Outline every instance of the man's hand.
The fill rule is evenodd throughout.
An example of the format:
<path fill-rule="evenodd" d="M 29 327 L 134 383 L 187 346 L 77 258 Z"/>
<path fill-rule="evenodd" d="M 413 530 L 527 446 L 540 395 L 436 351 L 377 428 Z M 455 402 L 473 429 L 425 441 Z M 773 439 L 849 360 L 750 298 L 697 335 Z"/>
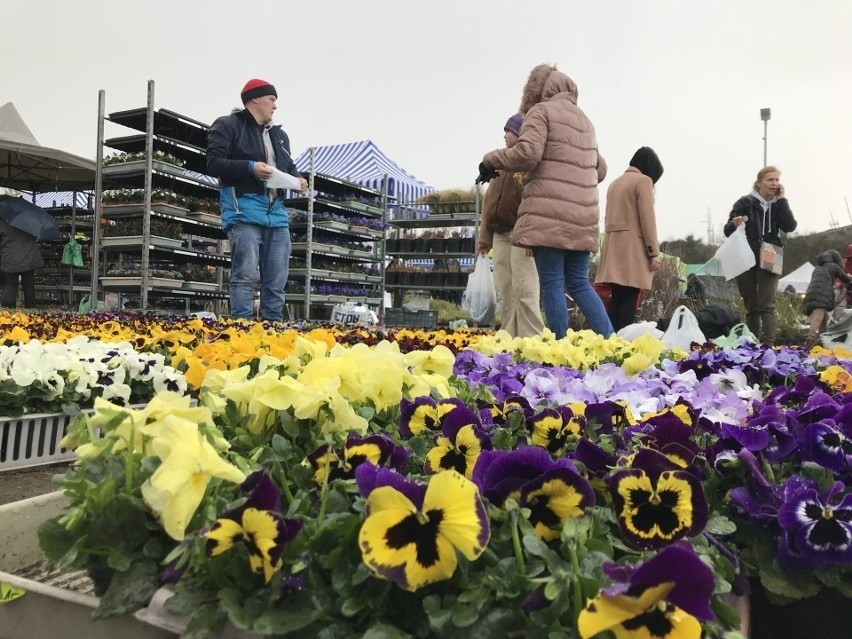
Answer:
<path fill-rule="evenodd" d="M 304 193 L 308 188 L 308 184 L 307 180 L 303 178 L 299 178 L 299 182 L 300 186 L 299 191 L 300 193 Z"/>
<path fill-rule="evenodd" d="M 661 265 L 661 260 L 659 256 L 656 256 L 651 258 L 649 265 L 649 270 L 654 272 L 660 269 Z"/>
<path fill-rule="evenodd" d="M 478 245 L 477 251 L 479 255 L 486 255 L 491 248 L 490 246 L 484 243 L 480 242 Z"/>
<path fill-rule="evenodd" d="M 263 162 L 255 162 L 253 166 L 253 172 L 256 177 L 261 180 L 267 180 L 273 176 L 273 170 L 270 166 Z"/>

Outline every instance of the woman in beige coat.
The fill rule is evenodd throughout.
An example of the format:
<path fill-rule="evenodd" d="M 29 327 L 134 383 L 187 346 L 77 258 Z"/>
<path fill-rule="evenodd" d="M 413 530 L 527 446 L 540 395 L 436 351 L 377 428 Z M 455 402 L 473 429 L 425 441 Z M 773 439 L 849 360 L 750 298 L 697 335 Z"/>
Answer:
<path fill-rule="evenodd" d="M 663 167 L 656 153 L 649 147 L 641 147 L 634 155 L 626 172 L 611 184 L 607 192 L 605 219 L 605 234 L 595 282 L 611 284 L 612 292 L 607 312 L 615 331 L 633 323 L 640 291 L 651 289 L 654 273 L 661 265 L 654 207 L 654 186 L 663 173 Z"/>
<path fill-rule="evenodd" d="M 574 81 L 551 65 L 544 64 L 533 68 L 524 89 L 520 111 L 525 117 L 516 146 L 491 151 L 483 157 L 480 176 L 496 169 L 525 172 L 523 196 L 513 234 L 515 246 L 532 249 L 539 277 L 546 324 L 558 339 L 566 336 L 568 325 L 568 310 L 565 294 L 566 288 L 595 332 L 608 337 L 613 331 L 602 302 L 591 286 L 588 275 L 590 253 L 597 250 L 599 217 L 597 184 L 606 177 L 606 163 L 598 152 L 595 130 L 590 120 L 577 105 L 578 89 Z"/>

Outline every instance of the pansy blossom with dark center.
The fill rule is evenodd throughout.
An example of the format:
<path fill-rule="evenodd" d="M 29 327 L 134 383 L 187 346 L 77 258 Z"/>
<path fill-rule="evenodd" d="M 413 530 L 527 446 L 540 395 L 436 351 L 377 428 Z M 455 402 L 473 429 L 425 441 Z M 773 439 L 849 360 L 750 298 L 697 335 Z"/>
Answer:
<path fill-rule="evenodd" d="M 810 424 L 806 426 L 801 436 L 801 446 L 800 451 L 805 458 L 813 461 L 820 465 L 837 473 L 843 473 L 852 467 L 852 424 L 842 426 L 832 419 L 825 419 L 817 423 Z"/>
<path fill-rule="evenodd" d="M 659 452 L 649 449 L 641 449 L 634 457 L 630 468 L 616 472 L 610 478 L 610 490 L 619 524 L 623 537 L 634 546 L 644 549 L 658 548 L 678 539 L 699 534 L 707 523 L 708 509 L 700 482 L 693 474 L 681 469 Z"/>
<path fill-rule="evenodd" d="M 238 545 L 244 546 L 249 555 L 249 563 L 253 572 L 263 573 L 265 582 L 269 582 L 274 574 L 281 566 L 281 556 L 286 544 L 293 540 L 304 524 L 298 520 L 282 518 L 281 512 L 281 499 L 279 490 L 267 475 L 255 472 L 242 486 L 253 491 L 242 506 L 222 513 L 203 535 L 206 539 L 206 554 L 212 557 L 225 553 Z"/>
<path fill-rule="evenodd" d="M 490 538 L 490 524 L 476 485 L 454 471 L 441 472 L 432 477 L 427 486 L 409 480 L 390 470 L 363 465 L 356 470 L 356 480 L 367 501 L 367 516 L 359 533 L 359 544 L 364 562 L 376 576 L 387 579 L 410 591 L 414 591 L 428 584 L 448 579 L 453 575 L 457 566 L 459 552 L 472 562 L 483 553 Z"/>
<path fill-rule="evenodd" d="M 403 470 L 411 451 L 403 447 L 395 445 L 392 439 L 383 433 L 379 433 L 365 437 L 356 432 L 350 432 L 342 450 L 334 450 L 327 444 L 319 447 L 308 456 L 308 461 L 315 470 L 314 479 L 317 484 L 323 484 L 327 468 L 329 475 L 329 481 L 354 478 L 355 468 L 366 461 L 377 466 L 389 465 L 398 470 Z"/>
<path fill-rule="evenodd" d="M 527 424 L 531 434 L 531 440 L 533 444 L 544 448 L 553 455 L 563 455 L 570 440 L 575 442 L 582 433 L 585 426 L 585 404 L 580 401 L 569 406 L 559 406 L 555 408 L 545 408 L 527 419 Z"/>
<path fill-rule="evenodd" d="M 837 482 L 826 491 L 820 492 L 817 483 L 794 475 L 785 483 L 783 492 L 784 502 L 778 512 L 778 520 L 786 536 L 779 544 L 779 563 L 800 569 L 807 569 L 822 565 L 852 564 L 852 493 L 843 494 L 847 487 L 841 482 Z M 809 566 L 800 560 L 806 560 Z"/>
<path fill-rule="evenodd" d="M 470 479 L 479 454 L 484 450 L 490 450 L 493 446 L 490 437 L 481 427 L 478 416 L 465 406 L 466 410 L 457 409 L 446 413 L 443 419 L 442 434 L 436 438 L 435 445 L 426 455 L 424 470 L 425 474 L 433 474 L 447 470 L 454 470 Z"/>
<path fill-rule="evenodd" d="M 581 516 L 586 509 L 594 505 L 595 499 L 591 486 L 567 458 L 554 461 L 544 448 L 532 446 L 510 451 L 495 450 L 482 452 L 474 470 L 473 479 L 487 499 L 498 508 L 509 498 L 516 500 L 522 508 L 530 509 L 529 519 L 538 537 L 544 540 L 558 539 L 567 518 Z"/>
<path fill-rule="evenodd" d="M 615 581 L 587 603 L 578 618 L 578 628 L 582 639 L 590 639 L 609 629 L 617 639 L 701 639 L 700 620 L 709 621 L 715 619 L 709 603 L 715 587 L 713 571 L 703 563 L 688 544 L 680 542 L 666 548 L 637 567 L 632 567 L 621 564 L 606 564 L 603 571 Z"/>
<path fill-rule="evenodd" d="M 418 435 L 422 432 L 436 430 L 438 422 L 437 401 L 428 396 L 420 396 L 411 401 L 403 397 L 400 403 L 400 413 L 399 434 L 404 439 L 409 439 Z"/>

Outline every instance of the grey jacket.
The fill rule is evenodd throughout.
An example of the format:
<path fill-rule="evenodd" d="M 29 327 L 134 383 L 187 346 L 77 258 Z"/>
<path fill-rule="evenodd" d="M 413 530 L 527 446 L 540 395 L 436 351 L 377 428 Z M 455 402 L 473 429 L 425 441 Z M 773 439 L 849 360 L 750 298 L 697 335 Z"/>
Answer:
<path fill-rule="evenodd" d="M 5 220 L 0 219 L 0 272 L 11 273 L 19 273 L 41 268 L 44 264 L 39 248 L 34 237 L 9 225 Z"/>
<path fill-rule="evenodd" d="M 835 308 L 834 282 L 836 278 L 848 285 L 852 279 L 844 271 L 839 253 L 835 250 L 828 250 L 820 254 L 817 259 L 817 265 L 812 274 L 805 296 L 805 312 L 808 316 L 812 311 L 819 308 L 830 311 Z"/>

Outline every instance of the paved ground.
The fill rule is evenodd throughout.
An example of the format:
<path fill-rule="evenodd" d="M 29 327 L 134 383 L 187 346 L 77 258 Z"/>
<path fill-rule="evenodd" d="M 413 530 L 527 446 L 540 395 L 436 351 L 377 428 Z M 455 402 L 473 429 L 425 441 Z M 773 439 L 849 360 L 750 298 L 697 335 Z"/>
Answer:
<path fill-rule="evenodd" d="M 62 474 L 69 465 L 66 463 L 43 466 L 30 469 L 5 471 L 0 472 L 0 504 L 10 503 L 49 492 L 54 490 L 51 483 L 51 478 L 56 474 Z"/>

